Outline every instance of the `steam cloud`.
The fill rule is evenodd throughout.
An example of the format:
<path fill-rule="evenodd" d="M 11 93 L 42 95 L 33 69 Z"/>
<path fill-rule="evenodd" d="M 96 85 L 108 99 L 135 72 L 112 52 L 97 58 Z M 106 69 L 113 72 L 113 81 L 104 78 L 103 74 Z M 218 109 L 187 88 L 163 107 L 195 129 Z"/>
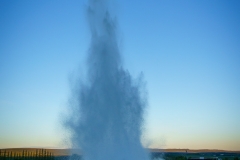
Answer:
<path fill-rule="evenodd" d="M 87 12 L 91 34 L 91 43 L 88 55 L 87 66 L 88 68 L 86 82 L 79 81 L 73 92 L 69 109 L 71 113 L 66 122 L 66 127 L 70 130 L 71 134 L 70 140 L 73 147 L 81 148 L 85 160 L 148 160 L 149 158 L 147 153 L 140 143 L 141 134 L 141 130 L 143 119 L 143 114 L 146 104 L 146 99 L 143 84 L 141 78 L 133 80 L 130 74 L 123 68 L 119 51 L 116 33 L 116 21 L 110 14 L 107 0 L 88 0 L 89 5 Z"/>

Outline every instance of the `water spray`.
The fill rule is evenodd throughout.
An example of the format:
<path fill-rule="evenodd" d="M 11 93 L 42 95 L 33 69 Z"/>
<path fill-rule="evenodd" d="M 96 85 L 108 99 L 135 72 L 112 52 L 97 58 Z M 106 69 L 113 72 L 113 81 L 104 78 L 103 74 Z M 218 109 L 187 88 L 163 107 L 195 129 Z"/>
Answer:
<path fill-rule="evenodd" d="M 71 134 L 70 140 L 73 147 L 81 148 L 84 160 L 148 160 L 149 157 L 146 151 L 142 146 L 140 140 L 142 132 L 143 115 L 146 104 L 146 99 L 143 88 L 143 83 L 141 79 L 133 79 L 127 70 L 122 65 L 116 32 L 116 18 L 112 17 L 107 0 L 89 0 L 87 12 L 90 31 L 91 31 L 91 41 L 88 53 L 87 66 L 87 73 L 86 82 L 79 81 L 71 98 L 72 102 L 69 108 L 71 114 L 66 122 L 66 126 L 70 130 Z"/>

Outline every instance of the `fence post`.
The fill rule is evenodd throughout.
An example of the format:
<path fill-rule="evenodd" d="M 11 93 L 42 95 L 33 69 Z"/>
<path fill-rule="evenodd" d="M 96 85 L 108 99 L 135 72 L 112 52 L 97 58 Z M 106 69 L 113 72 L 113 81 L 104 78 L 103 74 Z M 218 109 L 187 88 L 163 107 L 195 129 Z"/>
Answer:
<path fill-rule="evenodd" d="M 21 158 L 24 159 L 24 149 L 22 152 Z"/>
<path fill-rule="evenodd" d="M 38 150 L 36 150 L 36 153 L 35 158 L 38 159 Z"/>
<path fill-rule="evenodd" d="M 6 150 L 4 150 L 3 160 L 4 159 L 5 160 L 6 156 Z"/>

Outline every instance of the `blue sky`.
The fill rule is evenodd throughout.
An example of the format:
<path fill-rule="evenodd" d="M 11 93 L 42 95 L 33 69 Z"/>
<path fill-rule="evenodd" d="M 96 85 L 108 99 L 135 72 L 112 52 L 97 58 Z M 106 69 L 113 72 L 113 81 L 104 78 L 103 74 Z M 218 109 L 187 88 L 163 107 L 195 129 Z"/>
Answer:
<path fill-rule="evenodd" d="M 149 105 L 145 114 L 145 119 L 143 143 L 146 146 L 162 148 L 186 148 L 199 149 L 203 148 L 218 149 L 240 150 L 240 29 L 240 2 L 236 0 L 186 1 L 149 0 L 135 1 L 120 0 L 113 3 L 113 9 L 118 18 L 118 32 L 121 52 L 124 60 L 124 66 L 132 73 L 133 77 L 137 77 L 139 73 L 143 71 L 147 85 Z M 51 0 L 33 1 L 27 0 L 19 1 L 15 0 L 11 1 L 3 0 L 0 3 L 0 132 L 0 148 L 17 147 L 64 147 L 64 132 L 60 126 L 61 113 L 65 110 L 70 92 L 70 76 L 78 72 L 81 77 L 85 69 L 85 60 L 87 51 L 89 47 L 90 37 L 85 12 L 87 1 L 79 0 Z"/>

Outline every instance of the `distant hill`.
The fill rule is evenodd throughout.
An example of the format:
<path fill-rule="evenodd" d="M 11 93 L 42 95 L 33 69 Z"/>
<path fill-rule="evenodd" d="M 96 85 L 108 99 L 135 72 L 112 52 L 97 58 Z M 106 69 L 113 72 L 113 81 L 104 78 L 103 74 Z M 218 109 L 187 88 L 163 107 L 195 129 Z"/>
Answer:
<path fill-rule="evenodd" d="M 234 153 L 240 153 L 240 151 L 236 151 L 220 150 L 214 149 L 216 150 L 208 149 L 201 149 L 197 150 L 189 149 L 158 149 L 150 148 L 149 151 L 152 152 L 166 152 L 168 153 L 173 152 L 178 153 L 176 152 L 186 153 L 190 153 L 213 152 L 217 152 Z M 49 149 L 45 148 L 43 149 L 54 154 L 54 156 L 65 156 L 73 154 L 81 154 L 81 151 L 78 149 Z M 41 150 L 43 148 L 3 148 L 1 149 L 0 150 L 2 151 L 6 150 L 8 152 L 13 152 L 22 153 L 23 151 L 24 150 L 28 152 L 33 152 L 34 154 L 37 150 Z"/>
<path fill-rule="evenodd" d="M 240 151 L 223 150 L 213 149 L 196 149 L 198 150 L 190 149 L 158 149 L 150 148 L 149 150 L 152 152 L 178 152 L 193 153 L 204 153 L 202 152 L 206 153 L 209 152 L 213 152 L 217 153 L 219 152 L 234 153 L 240 153 Z"/>

